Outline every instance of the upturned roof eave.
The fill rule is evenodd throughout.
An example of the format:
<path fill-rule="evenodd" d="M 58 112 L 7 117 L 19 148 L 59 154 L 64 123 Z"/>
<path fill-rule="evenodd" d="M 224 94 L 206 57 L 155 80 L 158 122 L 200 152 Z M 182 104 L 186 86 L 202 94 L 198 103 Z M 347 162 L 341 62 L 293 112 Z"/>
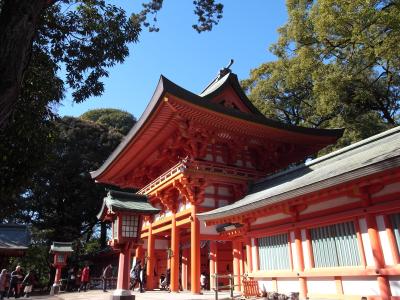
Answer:
<path fill-rule="evenodd" d="M 92 178 L 99 182 L 102 182 L 102 177 L 128 146 L 146 123 L 160 104 L 164 95 L 168 93 L 182 100 L 212 111 L 250 122 L 278 129 L 296 133 L 334 139 L 335 141 L 343 135 L 344 129 L 320 129 L 295 126 L 286 124 L 267 118 L 261 114 L 249 114 L 236 110 L 227 108 L 221 105 L 206 101 L 215 93 L 219 93 L 223 86 L 211 93 L 202 97 L 191 92 L 183 88 L 161 75 L 155 91 L 151 99 L 144 112 L 136 124 L 132 128 L 123 140 L 111 154 L 99 169 L 90 172 Z M 335 142 L 331 141 L 327 144 Z M 236 87 L 240 90 L 242 88 Z"/>

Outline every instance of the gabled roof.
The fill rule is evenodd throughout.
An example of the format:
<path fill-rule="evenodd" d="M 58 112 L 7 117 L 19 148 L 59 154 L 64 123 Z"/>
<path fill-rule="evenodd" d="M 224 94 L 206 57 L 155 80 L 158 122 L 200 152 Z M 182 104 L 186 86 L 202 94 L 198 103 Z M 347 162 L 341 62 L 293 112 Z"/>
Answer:
<path fill-rule="evenodd" d="M 30 236 L 27 225 L 13 224 L 0 224 L 0 250 L 26 250 L 30 243 Z"/>
<path fill-rule="evenodd" d="M 59 252 L 73 252 L 72 245 L 72 243 L 70 242 L 53 242 L 50 249 L 50 253 Z"/>
<path fill-rule="evenodd" d="M 157 214 L 160 210 L 152 206 L 148 201 L 147 196 L 138 194 L 118 191 L 109 191 L 106 197 L 104 198 L 103 203 L 101 210 L 97 216 L 98 219 L 102 219 L 108 212 L 113 213 L 121 211 L 134 212 L 140 212 L 144 214 Z"/>
<path fill-rule="evenodd" d="M 303 165 L 268 177 L 255 184 L 247 195 L 242 199 L 232 204 L 204 213 L 198 215 L 199 219 L 204 221 L 233 216 L 256 210 L 261 208 L 326 188 L 350 181 L 393 168 L 400 167 L 400 126 L 392 129 L 331 153 L 309 162 Z"/>
<path fill-rule="evenodd" d="M 291 134 L 300 134 L 304 137 L 317 137 L 321 138 L 320 143 L 326 145 L 331 144 L 343 135 L 343 129 L 317 129 L 294 126 L 282 123 L 265 117 L 251 104 L 242 90 L 235 74 L 229 73 L 223 77 L 218 81 L 213 83 L 199 95 L 193 93 L 177 85 L 163 76 L 161 76 L 156 89 L 151 100 L 140 118 L 127 135 L 99 169 L 91 172 L 91 177 L 100 182 L 107 182 L 107 179 L 103 180 L 104 175 L 124 154 L 134 142 L 136 137 L 147 128 L 158 108 L 163 105 L 167 105 L 164 100 L 164 96 L 171 95 L 177 98 L 181 101 L 218 114 L 254 124 L 264 126 L 273 130 L 284 131 Z M 209 101 L 213 97 L 224 89 L 229 83 L 243 101 L 253 113 L 246 113 L 238 110 L 225 107 L 222 105 Z M 154 140 L 150 138 L 142 143 L 150 143 Z M 163 128 L 159 123 L 159 131 Z M 157 132 L 157 128 L 152 131 Z"/>

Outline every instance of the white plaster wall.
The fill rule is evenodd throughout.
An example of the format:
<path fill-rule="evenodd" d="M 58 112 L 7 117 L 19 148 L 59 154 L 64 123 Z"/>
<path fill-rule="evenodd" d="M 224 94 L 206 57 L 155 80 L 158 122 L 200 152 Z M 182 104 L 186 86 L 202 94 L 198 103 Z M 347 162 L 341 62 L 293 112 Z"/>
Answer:
<path fill-rule="evenodd" d="M 278 278 L 277 281 L 277 288 L 279 293 L 289 294 L 292 292 L 299 292 L 299 281 L 296 277 L 295 279 L 291 278 Z"/>
<path fill-rule="evenodd" d="M 210 226 L 206 226 L 205 223 L 206 222 L 200 222 L 200 233 L 203 234 L 208 234 L 215 235 L 217 236 L 218 234 L 216 230 L 216 226 L 214 225 Z"/>
<path fill-rule="evenodd" d="M 181 202 L 179 203 L 178 212 L 180 212 L 186 209 L 186 207 L 185 203 Z"/>
<path fill-rule="evenodd" d="M 342 283 L 343 291 L 345 295 L 356 295 L 365 296 L 369 295 L 371 296 L 375 295 L 379 295 L 379 288 L 378 283 L 375 277 L 374 278 L 366 277 L 357 277 L 349 278 L 343 277 L 342 279 Z"/>
<path fill-rule="evenodd" d="M 203 203 L 202 201 L 201 206 L 206 207 L 214 207 L 215 205 L 215 200 L 213 198 L 205 197 Z"/>
<path fill-rule="evenodd" d="M 208 161 L 212 161 L 213 159 L 213 157 L 211 153 L 207 153 L 207 154 L 204 158 L 204 160 Z"/>
<path fill-rule="evenodd" d="M 392 296 L 400 296 L 400 276 L 390 276 L 389 278 L 389 282 L 391 290 Z"/>
<path fill-rule="evenodd" d="M 360 231 L 361 231 L 363 245 L 366 259 L 366 262 L 368 266 L 374 266 L 375 264 L 374 262 L 372 250 L 370 240 L 368 233 L 368 230 L 366 220 L 367 219 L 363 218 L 359 220 Z"/>
<path fill-rule="evenodd" d="M 373 194 L 373 198 L 375 197 L 384 195 L 400 191 L 400 186 L 397 182 L 385 186 L 382 190 L 375 194 Z"/>
<path fill-rule="evenodd" d="M 169 240 L 162 240 L 156 239 L 155 242 L 155 249 L 168 249 L 169 244 L 168 241 Z"/>
<path fill-rule="evenodd" d="M 252 260 L 252 270 L 257 270 L 258 268 L 257 261 L 256 256 L 257 258 L 257 254 L 256 239 L 254 238 L 252 238 L 251 241 Z"/>
<path fill-rule="evenodd" d="M 262 280 L 258 281 L 258 282 L 260 290 L 261 291 L 266 291 L 268 292 L 273 291 L 272 280 Z"/>
<path fill-rule="evenodd" d="M 335 277 L 316 277 L 314 278 L 307 278 L 307 287 L 308 293 L 313 294 L 335 294 L 337 293 L 336 288 L 336 284 L 334 278 Z"/>
<path fill-rule="evenodd" d="M 243 161 L 241 160 L 237 160 L 235 164 L 235 165 L 240 167 L 243 166 Z"/>
<path fill-rule="evenodd" d="M 216 162 L 220 163 L 224 163 L 224 161 L 221 155 L 217 155 L 216 158 Z"/>
<path fill-rule="evenodd" d="M 319 211 L 339 206 L 349 204 L 351 203 L 361 201 L 357 198 L 353 198 L 344 196 L 342 197 L 334 198 L 334 199 L 327 201 L 322 202 L 312 205 L 309 206 L 303 211 L 299 214 L 301 215 L 317 211 Z"/>
<path fill-rule="evenodd" d="M 210 185 L 205 188 L 205 193 L 214 193 L 215 191 L 215 189 L 213 185 Z"/>
<path fill-rule="evenodd" d="M 285 218 L 289 217 L 288 216 L 288 215 L 281 213 L 277 214 L 276 214 L 264 217 L 258 218 L 257 218 L 255 222 L 252 223 L 252 225 L 255 225 L 270 222 Z"/>
<path fill-rule="evenodd" d="M 298 270 L 299 268 L 299 263 L 298 259 L 297 250 L 295 244 L 295 233 L 292 231 L 291 231 L 289 236 L 290 238 L 290 243 L 292 254 L 293 262 L 293 266 L 294 270 Z"/>
<path fill-rule="evenodd" d="M 166 217 L 174 215 L 173 214 L 170 210 L 166 210 L 168 211 L 165 211 L 165 215 Z"/>
<path fill-rule="evenodd" d="M 302 248 L 304 261 L 304 265 L 305 269 L 311 269 L 311 262 L 310 258 L 308 254 L 310 249 L 309 248 L 307 242 L 306 234 L 306 230 L 304 229 L 301 230 Z"/>
<path fill-rule="evenodd" d="M 377 224 L 380 240 L 381 245 L 386 265 L 394 265 L 394 259 L 392 254 L 388 237 L 386 230 L 384 219 L 382 215 L 378 215 L 376 219 L 377 220 Z"/>
<path fill-rule="evenodd" d="M 218 190 L 218 194 L 221 195 L 226 196 L 230 196 L 231 194 L 230 190 L 226 187 L 219 187 Z"/>
<path fill-rule="evenodd" d="M 186 209 L 193 207 L 191 206 L 193 205 L 189 202 L 187 202 L 186 205 Z"/>

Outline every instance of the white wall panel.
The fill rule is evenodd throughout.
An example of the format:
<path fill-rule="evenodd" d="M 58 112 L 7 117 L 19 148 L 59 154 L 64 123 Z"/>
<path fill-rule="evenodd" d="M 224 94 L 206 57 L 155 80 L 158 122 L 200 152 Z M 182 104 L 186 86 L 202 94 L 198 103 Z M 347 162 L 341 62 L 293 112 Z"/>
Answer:
<path fill-rule="evenodd" d="M 266 223 L 275 221 L 281 219 L 287 218 L 288 216 L 288 215 L 281 213 L 277 214 L 276 214 L 264 217 L 257 218 L 256 221 L 251 224 L 254 225 Z"/>
<path fill-rule="evenodd" d="M 307 278 L 307 285 L 308 293 L 313 294 L 335 294 L 337 293 L 336 288 L 336 284 L 334 278 L 335 277 L 317 277 L 315 278 Z"/>
<path fill-rule="evenodd" d="M 365 296 L 369 295 L 371 296 L 375 295 L 379 295 L 379 288 L 378 283 L 375 277 L 374 278 L 366 277 L 355 277 L 351 278 L 343 277 L 342 280 L 343 291 L 345 295 L 356 295 Z"/>
<path fill-rule="evenodd" d="M 381 216 L 377 216 L 377 226 L 378 228 L 381 245 L 386 265 L 394 265 L 394 259 L 392 254 L 388 237 L 383 216 L 379 215 Z"/>
<path fill-rule="evenodd" d="M 290 233 L 290 243 L 292 254 L 293 262 L 293 266 L 294 270 L 298 270 L 299 269 L 299 265 L 297 251 L 295 244 L 295 234 L 292 230 Z"/>
<path fill-rule="evenodd" d="M 252 270 L 256 270 L 258 269 L 257 260 L 257 248 L 255 242 L 256 242 L 254 238 L 252 238 L 251 241 L 252 260 Z"/>
<path fill-rule="evenodd" d="M 375 264 L 372 251 L 370 240 L 368 233 L 368 230 L 366 220 L 367 219 L 363 218 L 359 220 L 360 229 L 362 237 L 363 244 L 366 260 L 367 265 L 370 266 L 374 266 Z"/>
<path fill-rule="evenodd" d="M 277 288 L 279 293 L 289 294 L 292 292 L 299 292 L 300 287 L 299 285 L 299 281 L 296 277 L 295 279 L 291 278 L 278 278 L 277 281 Z"/>
<path fill-rule="evenodd" d="M 160 240 L 156 239 L 155 242 L 155 249 L 168 249 L 169 244 L 168 241 L 169 240 Z"/>
<path fill-rule="evenodd" d="M 272 280 L 262 280 L 258 281 L 259 286 L 260 290 L 260 291 L 264 291 L 268 292 L 273 291 L 272 282 Z"/>
<path fill-rule="evenodd" d="M 310 253 L 309 250 L 310 250 L 308 244 L 307 245 L 306 230 L 304 229 L 301 230 L 302 248 L 304 260 L 304 265 L 305 269 L 311 269 L 311 260 L 309 254 Z"/>

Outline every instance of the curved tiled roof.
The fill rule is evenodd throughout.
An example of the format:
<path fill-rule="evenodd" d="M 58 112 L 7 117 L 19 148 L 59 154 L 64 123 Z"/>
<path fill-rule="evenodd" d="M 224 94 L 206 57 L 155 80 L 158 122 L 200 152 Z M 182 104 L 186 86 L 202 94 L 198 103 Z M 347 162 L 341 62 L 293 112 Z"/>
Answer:
<path fill-rule="evenodd" d="M 264 207 L 313 192 L 329 187 L 393 168 L 400 167 L 400 126 L 392 129 L 359 142 L 309 162 L 301 166 L 287 170 L 268 177 L 255 184 L 244 198 L 232 204 L 204 213 L 198 214 L 199 220 L 212 220 L 225 217 L 237 215 Z"/>
<path fill-rule="evenodd" d="M 267 118 L 260 113 L 251 103 L 247 98 L 241 88 L 236 75 L 232 73 L 229 73 L 216 82 L 212 83 L 202 94 L 197 95 L 179 86 L 163 76 L 161 76 L 156 89 L 151 100 L 139 120 L 132 128 L 123 140 L 98 170 L 92 171 L 91 176 L 95 179 L 105 172 L 124 150 L 134 138 L 150 118 L 162 101 L 163 97 L 168 93 L 182 100 L 203 108 L 232 117 L 249 122 L 262 125 L 268 127 L 284 130 L 289 132 L 324 137 L 329 137 L 337 139 L 342 136 L 344 129 L 320 129 L 300 127 L 286 124 Z M 244 103 L 253 113 L 247 113 L 225 107 L 219 104 L 213 103 L 208 100 L 223 89 L 226 84 L 231 84 Z"/>
<path fill-rule="evenodd" d="M 27 225 L 13 224 L 0 224 L 0 249 L 7 250 L 26 250 L 30 243 L 30 236 Z"/>

